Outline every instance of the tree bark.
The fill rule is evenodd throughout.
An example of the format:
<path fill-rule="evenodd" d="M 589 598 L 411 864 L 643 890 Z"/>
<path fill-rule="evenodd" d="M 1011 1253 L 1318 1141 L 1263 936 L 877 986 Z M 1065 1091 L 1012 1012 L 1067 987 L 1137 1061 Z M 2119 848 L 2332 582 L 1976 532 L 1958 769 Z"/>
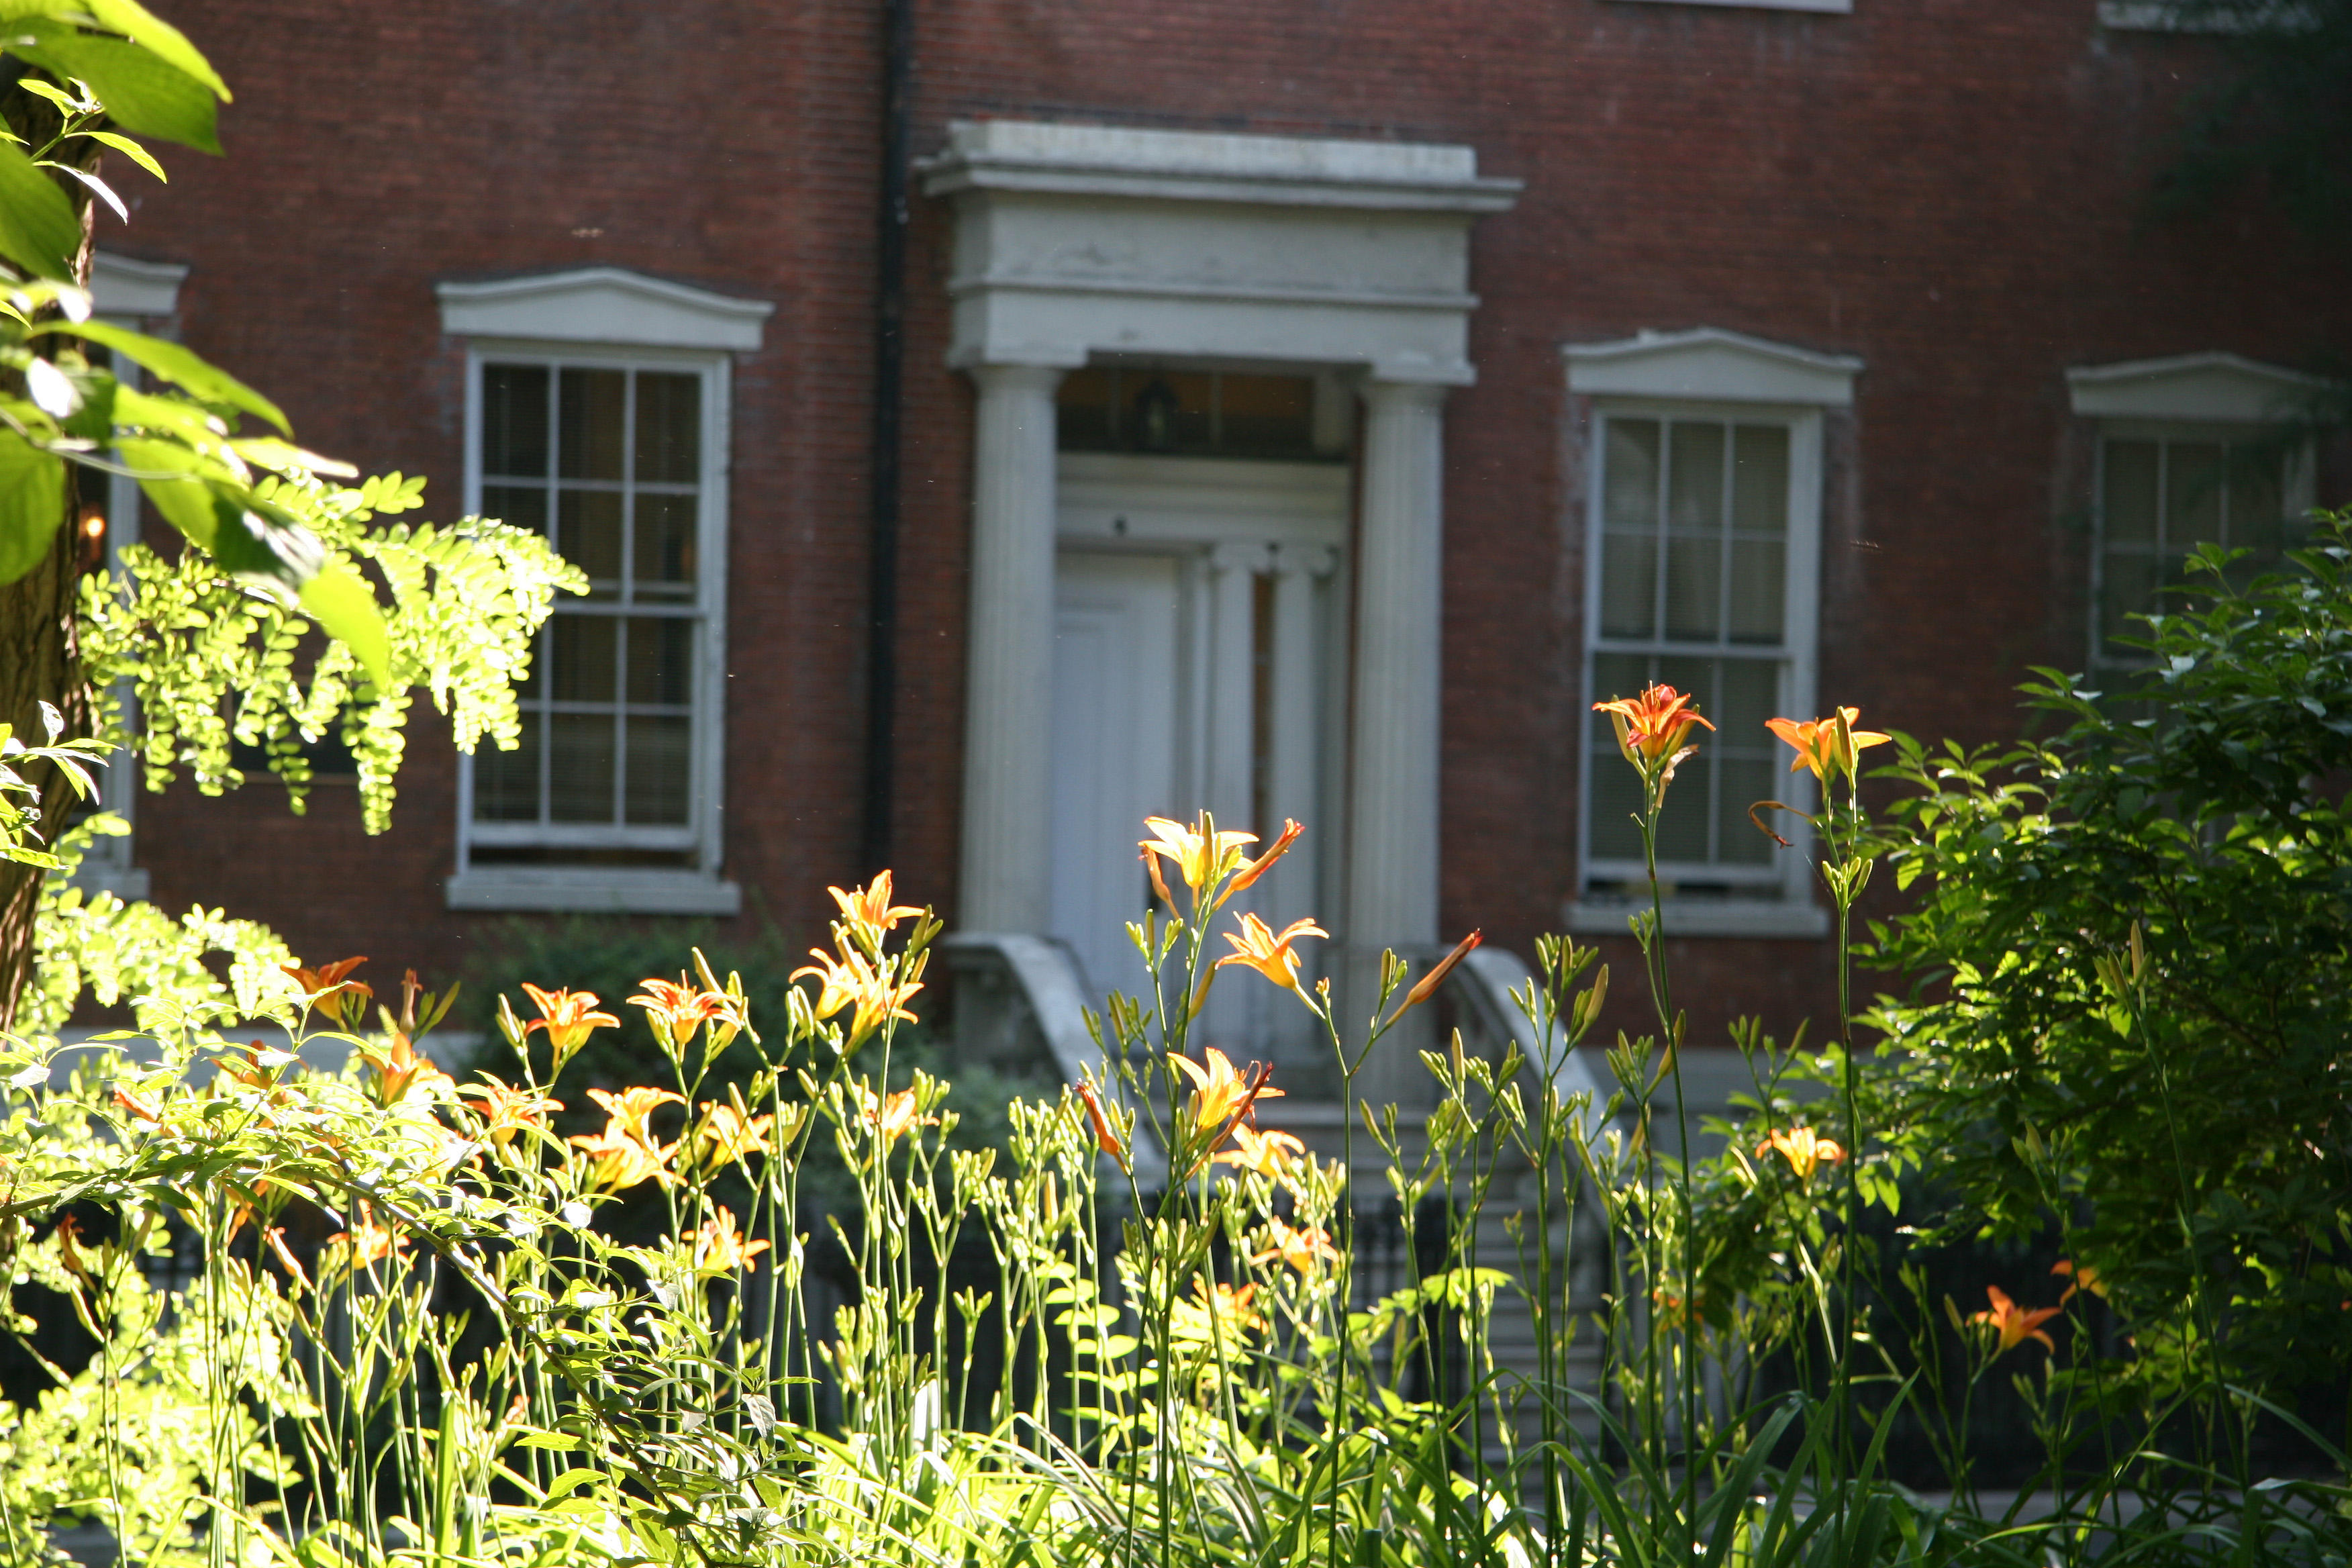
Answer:
<path fill-rule="evenodd" d="M 42 743 L 47 734 L 40 704 L 50 704 L 65 720 L 60 740 L 89 735 L 93 714 L 77 638 L 76 612 L 79 580 L 85 568 L 84 536 L 75 522 L 80 511 L 79 469 L 67 466 L 64 516 L 44 560 L 24 577 L 0 587 L 0 719 L 14 726 L 13 733 L 28 745 Z M 14 1028 L 34 959 L 35 925 L 45 873 L 38 868 L 0 859 L 0 1031 Z M 55 105 L 11 82 L 0 96 L 0 119 L 36 147 L 56 133 L 60 121 Z M 24 772 L 41 790 L 39 830 L 44 845 L 64 826 L 78 798 L 72 785 L 58 770 L 43 765 Z M 79 182 L 55 175 L 81 216 L 82 238 L 75 264 L 77 282 L 89 286 L 95 232 L 89 193 Z M 85 141 L 84 166 L 95 170 L 100 144 Z"/>

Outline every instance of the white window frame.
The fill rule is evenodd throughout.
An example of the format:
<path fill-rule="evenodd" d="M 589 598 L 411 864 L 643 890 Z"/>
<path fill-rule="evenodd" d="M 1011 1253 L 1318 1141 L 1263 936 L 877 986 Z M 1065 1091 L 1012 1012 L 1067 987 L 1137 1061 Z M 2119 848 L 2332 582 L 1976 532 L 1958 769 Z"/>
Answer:
<path fill-rule="evenodd" d="M 1738 658 L 1750 656 L 1734 645 L 1678 648 L 1663 636 L 1631 640 L 1601 635 L 1607 425 L 1614 417 L 1781 425 L 1790 434 L 1783 640 L 1767 658 L 1781 666 L 1779 695 L 1783 714 L 1812 716 L 1817 661 L 1825 413 L 1848 406 L 1861 361 L 1703 328 L 1568 348 L 1569 390 L 1592 399 L 1585 479 L 1585 626 L 1578 750 L 1581 767 L 1598 765 L 1610 726 L 1590 705 L 1617 694 L 1592 690 L 1596 653 Z M 1776 823 L 1791 846 L 1776 849 L 1762 875 L 1749 877 L 1720 866 L 1660 867 L 1661 878 L 1750 884 L 1753 894 L 1665 901 L 1664 924 L 1669 935 L 1814 938 L 1828 931 L 1828 914 L 1814 899 L 1808 836 L 1801 820 Z M 1592 791 L 1580 790 L 1577 845 L 1579 890 L 1564 912 L 1571 931 L 1621 935 L 1639 902 L 1591 897 L 1582 889 L 1614 874 L 1633 882 L 1645 877 L 1640 863 L 1595 859 L 1591 853 Z M 1811 808 L 1811 776 L 1798 773 L 1776 794 L 1801 812 Z"/>
<path fill-rule="evenodd" d="M 2106 561 L 2107 447 L 2114 440 L 2246 444 L 2293 427 L 2329 384 L 2325 379 L 2217 350 L 2073 369 L 2066 372 L 2073 414 L 2095 422 L 2091 546 L 2086 613 L 2086 669 L 2125 669 L 2132 661 L 2105 653 L 2100 614 Z M 2282 499 L 2288 515 L 2300 515 L 2315 503 L 2315 445 L 2306 438 L 2285 453 Z"/>
<path fill-rule="evenodd" d="M 697 623 L 690 818 L 684 827 L 609 825 L 485 824 L 474 820 L 474 758 L 460 757 L 457 866 L 445 889 L 450 909 L 732 915 L 741 911 L 740 886 L 722 878 L 725 776 L 726 630 L 732 355 L 758 349 L 769 305 L 715 295 L 610 268 L 533 278 L 439 287 L 446 331 L 466 338 L 465 509 L 471 515 L 481 508 L 482 367 L 490 363 L 694 374 L 700 379 L 702 424 L 697 535 Z M 656 849 L 682 852 L 691 862 L 680 868 L 474 862 L 476 847 L 541 847 L 558 850 Z"/>
<path fill-rule="evenodd" d="M 98 772 L 98 809 L 119 816 L 134 832 L 92 840 L 75 872 L 73 883 L 88 891 L 106 890 L 131 902 L 150 897 L 150 871 L 134 864 L 136 810 L 142 766 L 136 741 Z M 190 269 L 185 264 L 140 261 L 99 250 L 91 259 L 92 312 L 101 320 L 166 337 L 178 309 L 178 292 Z M 140 541 L 142 520 L 142 492 L 136 480 L 118 474 L 105 479 L 106 554 L 109 570 L 120 572 L 122 549 Z M 126 727 L 136 733 L 137 711 L 133 692 L 126 680 L 118 690 Z M 137 366 L 117 358 L 113 372 L 125 384 L 137 387 L 142 379 Z"/>

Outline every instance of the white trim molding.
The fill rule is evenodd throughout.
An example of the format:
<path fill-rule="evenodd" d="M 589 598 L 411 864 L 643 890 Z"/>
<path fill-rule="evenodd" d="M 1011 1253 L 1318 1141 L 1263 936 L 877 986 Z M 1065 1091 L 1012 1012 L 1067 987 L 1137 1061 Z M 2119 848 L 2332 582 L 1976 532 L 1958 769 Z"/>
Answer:
<path fill-rule="evenodd" d="M 1465 146 L 1217 134 L 1001 120 L 951 122 L 946 149 L 919 164 L 926 193 L 955 203 L 957 240 L 949 292 L 956 304 L 950 364 L 1076 368 L 1099 353 L 1368 369 L 1378 379 L 1464 385 L 1474 378 L 1467 356 L 1468 230 L 1477 216 L 1507 209 L 1521 182 L 1478 175 L 1475 149 Z"/>
<path fill-rule="evenodd" d="M 446 281 L 436 285 L 445 332 L 451 336 L 748 353 L 761 347 L 764 321 L 775 308 L 771 302 L 726 296 L 611 267 L 475 282 Z"/>
<path fill-rule="evenodd" d="M 1664 931 L 1669 937 L 1711 937 L 1774 940 L 1819 940 L 1831 932 L 1830 910 L 1811 900 L 1667 899 L 1663 902 Z M 1630 934 L 1632 918 L 1649 910 L 1650 904 L 1633 900 L 1589 899 L 1570 900 L 1562 910 L 1567 930 L 1573 934 L 1622 937 Z"/>
<path fill-rule="evenodd" d="M 697 871 L 635 868 L 607 868 L 488 865 L 461 870 L 446 880 L 446 906 L 455 910 L 735 916 L 741 912 L 740 885 Z"/>
<path fill-rule="evenodd" d="M 2247 359 L 2226 352 L 2211 351 L 2067 370 L 2073 414 L 2081 417 L 2254 424 L 2294 422 L 2312 400 L 2330 385 L 2325 378 Z"/>
<path fill-rule="evenodd" d="M 1862 359 L 1774 342 L 1722 329 L 1702 327 L 1678 331 L 1643 331 L 1630 339 L 1565 346 L 1569 389 L 1578 395 L 1721 402 L 1748 402 L 1843 408 L 1852 406 L 1853 381 L 1864 366 Z"/>
<path fill-rule="evenodd" d="M 109 318 L 142 318 L 167 317 L 177 313 L 179 290 L 190 269 L 186 264 L 142 261 L 100 250 L 93 254 L 91 270 L 92 309 L 97 315 Z"/>

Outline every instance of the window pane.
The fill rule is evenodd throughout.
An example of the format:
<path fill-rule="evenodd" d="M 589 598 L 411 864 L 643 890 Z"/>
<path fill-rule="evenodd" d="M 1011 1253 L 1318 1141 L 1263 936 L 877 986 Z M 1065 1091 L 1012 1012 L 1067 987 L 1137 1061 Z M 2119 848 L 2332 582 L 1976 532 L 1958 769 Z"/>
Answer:
<path fill-rule="evenodd" d="M 1659 816 L 1657 849 L 1661 861 L 1704 862 L 1710 858 L 1710 810 L 1717 752 L 1711 732 L 1697 730 L 1693 735 L 1699 744 L 1699 754 L 1683 763 Z M 1694 698 L 1700 713 L 1720 727 L 1724 721 L 1718 712 L 1717 677 L 1721 660 L 1670 657 L 1657 659 L 1657 680 Z"/>
<path fill-rule="evenodd" d="M 691 721 L 686 719 L 633 716 L 627 720 L 626 822 L 637 825 L 685 825 L 689 817 Z"/>
<path fill-rule="evenodd" d="M 1671 430 L 1668 510 L 1669 528 L 1680 531 L 1719 533 L 1723 524 L 1724 427 L 1717 425 L 1676 422 Z"/>
<path fill-rule="evenodd" d="M 552 618 L 552 652 L 551 678 L 553 697 L 560 702 L 612 702 L 616 697 L 616 619 L 610 616 L 557 613 Z"/>
<path fill-rule="evenodd" d="M 2284 500 L 2282 455 L 2267 449 L 2232 447 L 2229 477 L 2229 544 L 2256 551 L 2256 567 L 2266 568 L 2274 563 L 2284 545 Z"/>
<path fill-rule="evenodd" d="M 503 752 L 486 740 L 475 753 L 474 763 L 475 820 L 486 822 L 537 821 L 539 812 L 541 722 L 539 714 L 526 710 L 520 715 L 521 741 L 516 752 Z"/>
<path fill-rule="evenodd" d="M 1732 527 L 1742 531 L 1780 534 L 1786 531 L 1789 476 L 1789 429 L 1781 426 L 1740 426 L 1736 427 Z"/>
<path fill-rule="evenodd" d="M 1057 445 L 1060 449 L 1094 451 L 1113 449 L 1113 440 L 1114 373 L 1102 367 L 1075 369 L 1065 376 L 1056 392 Z"/>
<path fill-rule="evenodd" d="M 560 388 L 561 442 L 559 472 L 562 478 L 618 480 L 623 475 L 626 374 L 622 371 L 568 369 L 562 371 Z"/>
<path fill-rule="evenodd" d="M 560 494 L 557 545 L 565 559 L 583 569 L 601 588 L 600 596 L 608 596 L 618 588 L 622 558 L 622 498 L 619 492 L 564 490 Z"/>
<path fill-rule="evenodd" d="M 546 490 L 533 487 L 496 486 L 486 484 L 481 489 L 480 512 L 485 518 L 505 522 L 514 527 L 544 535 L 546 528 Z"/>
<path fill-rule="evenodd" d="M 604 713 L 558 714 L 550 716 L 551 737 L 549 786 L 551 818 L 561 823 L 610 823 L 614 820 L 614 716 Z"/>
<path fill-rule="evenodd" d="M 1311 452 L 1313 443 L 1313 381 L 1309 377 L 1227 374 L 1219 376 L 1219 413 L 1223 449 L 1236 453 L 1300 454 Z"/>
<path fill-rule="evenodd" d="M 2157 443 L 2142 441 L 2111 441 L 2106 444 L 2105 458 L 2105 536 L 2108 542 L 2142 542 L 2152 544 L 2157 541 L 2158 450 Z"/>
<path fill-rule="evenodd" d="M 1754 659 L 1723 660 L 1716 710 L 1705 713 L 1717 726 L 1710 740 L 1717 751 L 1750 751 L 1768 755 L 1777 744 L 1765 722 L 1778 712 L 1780 666 L 1777 662 Z"/>
<path fill-rule="evenodd" d="M 1654 634 L 1657 547 L 1655 535 L 1611 532 L 1603 534 L 1601 618 L 1603 636 L 1646 637 Z"/>
<path fill-rule="evenodd" d="M 1591 654 L 1593 701 L 1605 701 L 1637 696 L 1650 682 L 1651 659 L 1646 656 L 1606 653 Z M 1601 744 L 1604 734 L 1612 755 L 1616 753 L 1612 730 L 1605 714 L 1596 714 L 1596 745 Z"/>
<path fill-rule="evenodd" d="M 1656 525 L 1660 426 L 1656 420 L 1611 418 L 1608 422 L 1603 481 L 1605 527 L 1612 531 L 1653 531 Z"/>
<path fill-rule="evenodd" d="M 2166 469 L 2165 543 L 2168 552 L 2181 555 L 2194 543 L 2220 541 L 2223 488 L 2223 448 L 2217 443 L 2168 443 Z"/>
<path fill-rule="evenodd" d="M 1785 543 L 1779 540 L 1735 539 L 1732 545 L 1729 639 L 1735 643 L 1774 644 L 1781 641 L 1785 602 Z"/>
<path fill-rule="evenodd" d="M 640 596 L 656 596 L 667 601 L 690 600 L 695 594 L 696 533 L 698 516 L 698 497 L 641 493 L 635 497 L 633 550 L 634 590 Z"/>
<path fill-rule="evenodd" d="M 1597 734 L 1609 737 L 1605 745 L 1597 745 L 1591 754 L 1587 781 L 1590 817 L 1590 855 L 1596 859 L 1641 860 L 1643 849 L 1639 829 L 1633 819 L 1642 808 L 1638 776 L 1617 751 L 1605 716 L 1597 716 Z"/>
<path fill-rule="evenodd" d="M 2109 551 L 2105 557 L 2099 611 L 2103 650 L 2112 656 L 2129 656 L 2137 651 L 2122 644 L 2120 637 L 2146 637 L 2148 627 L 2129 618 L 2132 615 L 2147 613 L 2155 608 L 2157 580 L 2157 560 L 2151 553 Z"/>
<path fill-rule="evenodd" d="M 634 704 L 688 706 L 692 702 L 693 648 L 694 621 L 677 617 L 631 617 L 627 624 L 628 651 L 627 700 Z"/>
<path fill-rule="evenodd" d="M 482 472 L 487 475 L 544 477 L 548 469 L 547 431 L 549 372 L 542 366 L 485 364 L 483 368 L 482 433 Z"/>
<path fill-rule="evenodd" d="M 1755 825 L 1759 816 L 1769 823 L 1770 813 L 1749 814 L 1756 803 L 1780 797 L 1781 785 L 1774 763 L 1769 760 L 1720 756 L 1717 763 L 1719 782 L 1717 858 L 1719 863 L 1745 866 L 1769 865 L 1775 842 Z"/>
<path fill-rule="evenodd" d="M 1717 538 L 1670 535 L 1667 542 L 1665 634 L 1672 638 L 1713 641 L 1720 635 L 1722 543 Z"/>
<path fill-rule="evenodd" d="M 692 374 L 639 372 L 637 377 L 637 410 L 636 480 L 643 482 L 697 482 L 700 476 L 699 437 L 700 433 L 699 377 Z"/>

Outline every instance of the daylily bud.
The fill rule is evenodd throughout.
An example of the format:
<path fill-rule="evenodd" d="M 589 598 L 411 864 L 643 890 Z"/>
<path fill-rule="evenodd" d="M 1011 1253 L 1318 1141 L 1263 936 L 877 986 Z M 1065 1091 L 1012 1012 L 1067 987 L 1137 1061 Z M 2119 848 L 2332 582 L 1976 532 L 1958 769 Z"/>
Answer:
<path fill-rule="evenodd" d="M 1433 996 L 1452 972 L 1482 941 L 1482 931 L 1475 930 L 1466 936 L 1426 975 L 1411 988 L 1402 1002 L 1390 1016 L 1388 1023 L 1391 1025 L 1407 1011 Z"/>

